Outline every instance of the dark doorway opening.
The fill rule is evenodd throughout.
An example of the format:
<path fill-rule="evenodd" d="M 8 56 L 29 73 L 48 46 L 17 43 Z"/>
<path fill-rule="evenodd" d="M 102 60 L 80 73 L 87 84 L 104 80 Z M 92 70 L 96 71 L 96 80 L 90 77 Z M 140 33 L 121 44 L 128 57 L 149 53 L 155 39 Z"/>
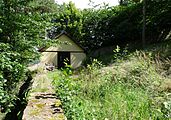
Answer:
<path fill-rule="evenodd" d="M 71 64 L 70 61 L 70 52 L 58 52 L 58 68 L 61 69 L 59 68 L 63 68 L 67 65 L 65 64 L 69 65 Z"/>

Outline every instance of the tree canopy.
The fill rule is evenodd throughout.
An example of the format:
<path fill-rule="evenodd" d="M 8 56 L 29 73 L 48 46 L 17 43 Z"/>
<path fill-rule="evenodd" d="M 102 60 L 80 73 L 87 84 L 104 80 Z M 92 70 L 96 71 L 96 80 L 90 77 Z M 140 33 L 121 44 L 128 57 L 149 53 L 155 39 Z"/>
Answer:
<path fill-rule="evenodd" d="M 59 15 L 52 20 L 57 24 L 50 30 L 50 34 L 53 35 L 58 34 L 62 29 L 68 32 L 77 39 L 80 44 L 86 48 L 90 50 L 105 46 L 112 45 L 118 45 L 122 46 L 126 44 L 137 43 L 142 43 L 142 39 L 143 17 L 143 5 L 142 1 L 138 0 L 122 0 L 128 4 L 111 7 L 105 5 L 98 9 L 89 8 L 89 9 L 80 10 L 75 7 L 73 3 L 65 4 L 61 5 Z M 169 15 L 170 11 L 169 6 L 171 4 L 169 0 L 162 1 L 158 0 L 159 1 L 148 1 L 146 8 L 146 28 L 147 44 L 150 43 L 157 42 L 165 40 L 166 36 L 170 33 L 170 19 Z"/>

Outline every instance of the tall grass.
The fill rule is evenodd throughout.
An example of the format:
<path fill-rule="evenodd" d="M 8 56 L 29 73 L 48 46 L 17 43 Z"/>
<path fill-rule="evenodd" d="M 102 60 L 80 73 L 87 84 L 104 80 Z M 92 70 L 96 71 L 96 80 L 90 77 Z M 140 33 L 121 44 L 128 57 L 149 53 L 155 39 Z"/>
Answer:
<path fill-rule="evenodd" d="M 115 63 L 110 67 L 104 67 L 101 62 L 95 60 L 86 68 L 82 70 L 76 76 L 75 74 L 71 75 L 66 74 L 68 70 L 64 70 L 63 72 L 50 73 L 54 80 L 53 83 L 55 87 L 57 95 L 59 96 L 62 102 L 64 110 L 66 117 L 70 120 L 132 120 L 136 119 L 141 120 L 157 120 L 169 119 L 171 111 L 170 97 L 166 97 L 167 92 L 160 90 L 162 82 L 167 78 L 162 77 L 156 70 L 156 65 L 152 59 L 151 54 L 147 54 L 143 53 L 137 51 L 126 60 L 121 61 Z M 167 103 L 167 105 L 164 104 Z"/>

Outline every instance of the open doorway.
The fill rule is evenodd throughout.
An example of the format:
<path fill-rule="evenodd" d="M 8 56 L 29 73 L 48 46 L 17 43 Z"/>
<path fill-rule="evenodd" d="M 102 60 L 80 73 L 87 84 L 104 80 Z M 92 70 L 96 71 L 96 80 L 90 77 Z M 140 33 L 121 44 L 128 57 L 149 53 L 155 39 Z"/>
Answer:
<path fill-rule="evenodd" d="M 61 69 L 59 68 L 64 68 L 66 64 L 65 63 L 69 64 L 68 65 L 72 64 L 70 62 L 70 52 L 58 52 L 58 68 Z"/>

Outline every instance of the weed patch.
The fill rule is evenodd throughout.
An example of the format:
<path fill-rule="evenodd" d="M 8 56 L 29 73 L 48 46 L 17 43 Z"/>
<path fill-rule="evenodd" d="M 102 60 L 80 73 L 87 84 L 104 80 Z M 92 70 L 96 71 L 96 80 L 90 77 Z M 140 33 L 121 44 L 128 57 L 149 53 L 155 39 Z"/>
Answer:
<path fill-rule="evenodd" d="M 113 64 L 112 70 L 108 69 L 102 72 L 103 66 L 98 60 L 93 60 L 92 64 L 87 65 L 87 68 L 83 69 L 77 76 L 71 74 L 66 74 L 65 68 L 63 71 L 57 71 L 49 75 L 54 78 L 53 84 L 55 88 L 57 94 L 61 99 L 65 114 L 68 119 L 75 120 L 123 120 L 131 120 L 135 119 L 144 120 L 150 119 L 154 120 L 156 119 L 161 120 L 170 118 L 171 108 L 170 110 L 171 103 L 170 105 L 171 98 L 166 91 L 161 91 L 161 87 L 162 81 L 167 80 L 156 71 L 156 66 L 152 60 L 148 55 L 144 58 L 142 54 L 137 52 L 133 55 L 132 55 L 130 60 L 123 60 Z"/>

